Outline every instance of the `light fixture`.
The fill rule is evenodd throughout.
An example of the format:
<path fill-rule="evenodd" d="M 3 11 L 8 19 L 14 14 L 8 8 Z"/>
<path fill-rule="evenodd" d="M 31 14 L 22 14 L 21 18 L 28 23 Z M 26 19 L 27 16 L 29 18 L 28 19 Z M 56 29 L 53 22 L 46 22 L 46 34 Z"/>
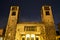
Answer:
<path fill-rule="evenodd" d="M 33 34 L 31 34 L 31 37 L 35 37 L 35 35 Z"/>
<path fill-rule="evenodd" d="M 26 38 L 30 37 L 30 34 L 26 34 Z"/>

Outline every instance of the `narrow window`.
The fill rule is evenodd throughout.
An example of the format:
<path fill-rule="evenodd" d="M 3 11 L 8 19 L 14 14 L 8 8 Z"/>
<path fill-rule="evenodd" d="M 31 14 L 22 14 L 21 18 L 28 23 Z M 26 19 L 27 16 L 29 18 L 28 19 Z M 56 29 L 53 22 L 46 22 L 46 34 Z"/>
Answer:
<path fill-rule="evenodd" d="M 17 7 L 12 7 L 12 10 L 17 10 Z"/>
<path fill-rule="evenodd" d="M 36 26 L 24 26 L 24 31 L 36 31 Z"/>
<path fill-rule="evenodd" d="M 12 12 L 12 16 L 15 16 L 16 14 L 16 12 Z"/>
<path fill-rule="evenodd" d="M 46 15 L 50 15 L 49 11 L 46 11 Z"/>
<path fill-rule="evenodd" d="M 50 10 L 49 7 L 50 6 L 46 6 L 45 5 L 44 10 Z"/>

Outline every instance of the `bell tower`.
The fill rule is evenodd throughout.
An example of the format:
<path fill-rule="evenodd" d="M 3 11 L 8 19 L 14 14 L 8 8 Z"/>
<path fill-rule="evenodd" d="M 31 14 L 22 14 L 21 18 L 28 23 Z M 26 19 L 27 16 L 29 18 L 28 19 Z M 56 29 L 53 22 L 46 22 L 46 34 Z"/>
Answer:
<path fill-rule="evenodd" d="M 45 26 L 46 30 L 45 29 L 46 33 L 47 40 L 56 40 L 55 37 L 56 33 L 55 28 L 54 21 L 52 13 L 52 9 L 51 6 L 47 5 L 43 6 L 42 7 L 41 12 L 42 22 L 45 24 L 46 28 Z"/>
<path fill-rule="evenodd" d="M 42 13 L 41 14 L 42 18 L 42 22 L 47 23 L 50 25 L 53 25 L 54 23 L 52 12 L 51 6 L 45 6 L 47 5 L 43 6 L 42 7 Z"/>
<path fill-rule="evenodd" d="M 15 32 L 17 23 L 18 18 L 19 6 L 11 6 L 10 11 L 10 12 L 7 25 L 6 29 L 5 36 L 4 40 L 14 40 L 15 38 L 15 34 L 16 30 Z"/>

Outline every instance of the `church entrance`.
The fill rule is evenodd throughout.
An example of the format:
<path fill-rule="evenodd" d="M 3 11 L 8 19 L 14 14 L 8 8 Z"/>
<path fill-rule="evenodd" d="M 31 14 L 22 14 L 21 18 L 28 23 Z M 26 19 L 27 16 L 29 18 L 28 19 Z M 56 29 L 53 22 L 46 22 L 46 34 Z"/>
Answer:
<path fill-rule="evenodd" d="M 25 34 L 27 35 L 23 35 L 21 39 L 22 40 L 43 40 L 40 38 L 41 37 L 34 34 Z"/>

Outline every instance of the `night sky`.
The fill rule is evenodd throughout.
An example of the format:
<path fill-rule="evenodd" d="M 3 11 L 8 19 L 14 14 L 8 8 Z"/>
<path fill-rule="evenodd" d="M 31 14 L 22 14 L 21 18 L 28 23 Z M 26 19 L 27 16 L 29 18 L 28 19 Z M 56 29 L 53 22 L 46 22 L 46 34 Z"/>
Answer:
<path fill-rule="evenodd" d="M 18 5 L 20 7 L 20 11 L 19 22 L 23 22 L 27 21 L 31 22 L 30 21 L 40 22 L 41 20 L 41 11 L 40 13 L 41 7 L 42 5 L 46 5 L 47 4 L 52 6 L 53 15 L 54 17 L 55 25 L 56 25 L 60 22 L 60 0 L 0 0 L 0 28 L 5 28 L 7 24 L 9 14 L 10 8 L 10 6 L 14 5 Z M 56 26 L 56 30 L 57 30 L 57 26 Z"/>

